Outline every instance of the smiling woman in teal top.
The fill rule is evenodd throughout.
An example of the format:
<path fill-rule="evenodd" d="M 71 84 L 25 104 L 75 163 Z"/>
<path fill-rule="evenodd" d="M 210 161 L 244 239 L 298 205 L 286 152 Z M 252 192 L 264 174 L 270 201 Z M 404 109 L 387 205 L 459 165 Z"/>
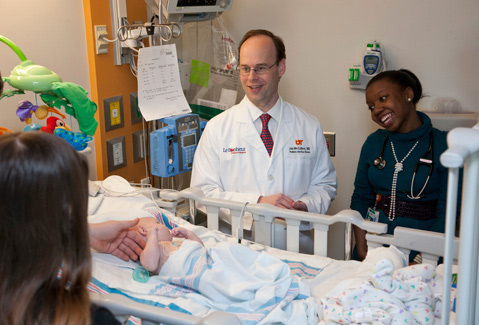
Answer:
<path fill-rule="evenodd" d="M 446 148 L 446 132 L 433 128 L 430 119 L 426 114 L 416 111 L 416 104 L 422 96 L 422 87 L 417 77 L 410 71 L 402 69 L 395 71 L 385 71 L 375 76 L 368 84 L 366 90 L 366 102 L 371 113 L 371 118 L 382 128 L 369 135 L 362 148 L 359 160 L 351 203 L 351 208 L 360 212 L 362 217 L 388 224 L 388 233 L 392 234 L 397 226 L 440 232 L 444 232 L 447 184 L 447 170 L 439 163 L 439 157 Z M 363 260 L 367 253 L 366 232 L 354 226 L 356 245 L 352 258 Z M 417 253 L 412 251 L 409 259 L 413 261 Z M 420 261 L 419 255 L 414 261 Z"/>

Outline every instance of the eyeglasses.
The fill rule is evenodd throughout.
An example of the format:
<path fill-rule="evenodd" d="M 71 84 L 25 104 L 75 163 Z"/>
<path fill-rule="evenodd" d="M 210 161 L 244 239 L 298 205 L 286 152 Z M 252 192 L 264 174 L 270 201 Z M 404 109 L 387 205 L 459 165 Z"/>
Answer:
<path fill-rule="evenodd" d="M 273 66 L 277 64 L 277 62 L 276 62 L 269 66 L 268 66 L 265 64 L 263 64 L 259 65 L 254 68 L 252 68 L 248 66 L 244 66 L 238 67 L 238 71 L 239 70 L 241 75 L 249 75 L 251 71 L 254 71 L 258 75 L 267 73 Z"/>

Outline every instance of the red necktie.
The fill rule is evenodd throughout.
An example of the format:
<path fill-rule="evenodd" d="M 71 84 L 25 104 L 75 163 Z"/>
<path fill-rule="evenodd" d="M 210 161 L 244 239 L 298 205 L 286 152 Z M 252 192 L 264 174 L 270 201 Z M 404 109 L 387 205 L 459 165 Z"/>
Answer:
<path fill-rule="evenodd" d="M 272 117 L 268 114 L 261 114 L 260 118 L 262 122 L 262 130 L 260 136 L 268 152 L 268 153 L 270 157 L 272 152 L 273 146 L 273 140 L 268 128 L 268 123 L 271 118 Z"/>

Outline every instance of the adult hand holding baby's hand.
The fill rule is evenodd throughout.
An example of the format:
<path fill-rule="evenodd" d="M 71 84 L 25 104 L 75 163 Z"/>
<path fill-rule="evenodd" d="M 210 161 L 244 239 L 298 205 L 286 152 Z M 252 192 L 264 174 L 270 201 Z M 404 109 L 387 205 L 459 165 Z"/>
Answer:
<path fill-rule="evenodd" d="M 145 246 L 145 242 L 137 233 L 137 232 L 130 229 L 138 223 L 139 219 L 138 218 L 128 221 L 111 221 L 95 224 L 89 224 L 90 245 L 99 252 L 111 254 L 123 260 L 127 261 L 130 259 L 136 261 Z"/>

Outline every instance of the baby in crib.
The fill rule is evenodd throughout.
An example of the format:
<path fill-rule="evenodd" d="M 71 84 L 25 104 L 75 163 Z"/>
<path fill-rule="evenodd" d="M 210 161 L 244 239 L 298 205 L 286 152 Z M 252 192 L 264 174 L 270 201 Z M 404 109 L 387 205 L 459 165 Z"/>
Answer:
<path fill-rule="evenodd" d="M 146 245 L 140 257 L 140 261 L 143 267 L 153 274 L 157 275 L 159 280 L 169 285 L 168 290 L 171 294 L 196 301 L 202 305 L 221 310 L 240 310 L 244 313 L 251 313 L 261 310 L 271 309 L 281 301 L 301 295 L 302 299 L 310 295 L 309 289 L 305 285 L 293 278 L 290 268 L 286 263 L 264 251 L 260 252 L 234 242 L 226 241 L 219 241 L 206 247 L 202 241 L 194 232 L 181 227 L 177 227 L 170 230 L 153 217 L 141 218 L 136 228 L 137 232 L 146 239 Z M 151 292 L 163 292 L 165 284 L 155 284 Z"/>
<path fill-rule="evenodd" d="M 140 256 L 140 261 L 143 267 L 152 273 L 157 275 L 170 256 L 172 254 L 178 250 L 182 243 L 182 241 L 176 240 L 173 238 L 182 238 L 198 242 L 203 245 L 203 243 L 199 237 L 193 232 L 187 229 L 180 227 L 176 227 L 171 230 L 162 224 L 154 217 L 141 218 L 135 229 L 146 241 L 146 245 Z"/>

